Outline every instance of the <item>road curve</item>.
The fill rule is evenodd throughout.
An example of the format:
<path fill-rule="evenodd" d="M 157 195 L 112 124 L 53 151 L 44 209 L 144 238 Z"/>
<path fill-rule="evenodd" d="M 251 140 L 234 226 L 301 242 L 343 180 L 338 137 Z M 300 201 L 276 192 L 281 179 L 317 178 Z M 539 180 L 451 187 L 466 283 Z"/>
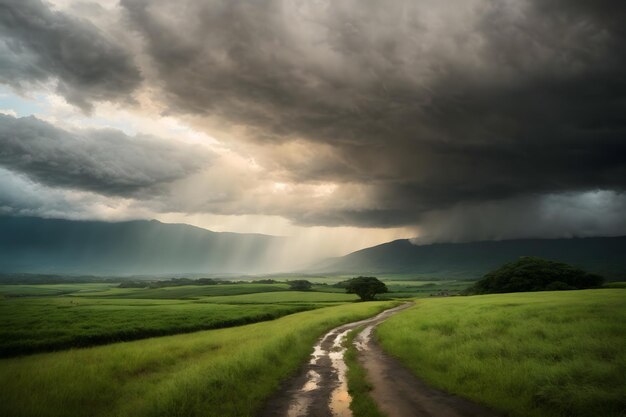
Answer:
<path fill-rule="evenodd" d="M 346 367 L 343 357 L 345 350 L 343 343 L 347 334 L 356 327 L 365 326 L 353 340 L 358 352 L 359 363 L 366 369 L 368 382 L 373 386 L 371 394 L 382 412 L 388 417 L 498 417 L 493 411 L 464 399 L 430 387 L 416 377 L 395 359 L 386 354 L 379 346 L 372 334 L 376 326 L 391 316 L 415 304 L 406 303 L 397 307 L 386 310 L 374 317 L 340 326 L 326 333 L 316 344 L 310 360 L 297 375 L 284 382 L 278 392 L 269 399 L 258 417 L 354 417 L 349 407 L 351 398 L 347 388 L 346 375 Z"/>
<path fill-rule="evenodd" d="M 497 417 L 498 415 L 491 410 L 454 395 L 432 388 L 415 376 L 396 360 L 384 352 L 372 335 L 374 328 L 378 323 L 373 323 L 366 326 L 355 338 L 354 342 L 357 347 L 359 362 L 366 369 L 368 382 L 372 385 L 373 389 L 370 394 L 377 404 L 380 410 L 388 417 Z"/>
<path fill-rule="evenodd" d="M 344 351 L 343 342 L 347 334 L 352 330 L 363 325 L 372 326 L 378 324 L 397 312 L 410 307 L 413 303 L 408 303 L 386 310 L 371 318 L 346 324 L 333 329 L 324 335 L 316 344 L 310 360 L 296 376 L 287 380 L 279 390 L 266 404 L 259 417 L 352 417 L 352 413 L 349 407 L 351 398 L 348 392 L 345 374 L 346 366 L 343 359 Z"/>

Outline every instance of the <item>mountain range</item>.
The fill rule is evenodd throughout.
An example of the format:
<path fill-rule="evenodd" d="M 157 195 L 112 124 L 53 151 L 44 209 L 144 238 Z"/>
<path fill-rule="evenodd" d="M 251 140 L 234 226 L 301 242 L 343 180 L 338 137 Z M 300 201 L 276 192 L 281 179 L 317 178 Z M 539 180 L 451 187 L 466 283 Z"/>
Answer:
<path fill-rule="evenodd" d="M 569 263 L 595 273 L 601 274 L 610 279 L 626 278 L 626 236 L 616 237 L 572 238 L 568 239 L 530 239 L 457 243 L 441 243 L 420 245 L 414 244 L 409 239 L 397 240 L 354 252 L 345 256 L 326 260 L 312 269 L 319 273 L 400 274 L 413 274 L 417 276 L 436 278 L 453 278 L 470 279 L 477 278 L 504 263 L 525 256 L 534 256 Z"/>
<path fill-rule="evenodd" d="M 265 270 L 272 253 L 285 244 L 284 238 L 255 234 L 220 233 L 184 224 L 167 224 L 152 220 L 143 220 L 119 222 L 79 221 L 25 217 L 0 216 L 0 272 L 56 273 L 120 275 L 141 274 L 221 273 L 257 273 Z"/>
<path fill-rule="evenodd" d="M 271 272 L 276 263 L 276 256 L 290 246 L 289 238 L 264 235 L 216 232 L 184 224 L 167 224 L 152 220 L 141 220 L 120 222 L 80 221 L 26 217 L 0 216 L 0 273 L 119 275 L 216 274 L 261 274 Z M 461 243 L 413 244 L 409 239 L 397 240 L 357 251 L 341 257 L 326 259 L 298 272 L 327 275 L 348 274 L 404 274 L 426 279 L 475 279 L 505 262 L 524 256 L 536 256 L 569 263 L 613 279 L 626 279 L 626 236 L 564 239 L 531 239 Z"/>

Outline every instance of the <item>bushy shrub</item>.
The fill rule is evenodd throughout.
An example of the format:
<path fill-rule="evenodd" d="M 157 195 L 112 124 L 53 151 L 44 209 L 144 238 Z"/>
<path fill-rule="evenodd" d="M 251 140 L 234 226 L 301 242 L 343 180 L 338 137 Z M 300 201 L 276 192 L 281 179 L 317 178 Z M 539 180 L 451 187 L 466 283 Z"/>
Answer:
<path fill-rule="evenodd" d="M 287 282 L 291 290 L 298 291 L 307 291 L 311 290 L 312 286 L 311 282 L 307 280 L 293 280 Z"/>
<path fill-rule="evenodd" d="M 504 293 L 534 291 L 583 289 L 588 288 L 596 288 L 602 285 L 604 278 L 598 275 L 589 273 L 583 270 L 564 263 L 533 257 L 522 257 L 517 260 L 505 264 L 486 275 L 467 291 L 471 294 Z"/>

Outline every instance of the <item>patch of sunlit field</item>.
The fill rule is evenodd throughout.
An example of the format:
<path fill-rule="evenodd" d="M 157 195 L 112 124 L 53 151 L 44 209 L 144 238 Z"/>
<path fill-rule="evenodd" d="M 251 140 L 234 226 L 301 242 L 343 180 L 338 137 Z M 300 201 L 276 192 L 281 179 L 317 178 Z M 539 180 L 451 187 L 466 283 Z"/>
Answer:
<path fill-rule="evenodd" d="M 457 294 L 474 284 L 474 281 L 462 280 L 446 280 L 428 281 L 392 279 L 376 276 L 385 283 L 389 291 L 388 293 L 379 296 L 379 298 L 391 299 L 392 298 L 417 298 L 426 297 L 443 292 L 450 294 Z M 321 292 L 331 292 L 344 293 L 345 289 L 332 286 L 341 281 L 330 281 L 325 285 L 319 284 L 319 278 L 313 286 L 313 290 Z M 342 281 L 351 277 L 342 276 Z"/>
<path fill-rule="evenodd" d="M 391 318 L 379 326 L 377 333 L 384 348 L 407 366 L 417 375 L 435 386 L 487 405 L 513 416 L 622 417 L 626 415 L 626 291 L 619 289 L 590 290 L 507 294 L 417 300 L 414 307 Z"/>
<path fill-rule="evenodd" d="M 103 293 L 110 290 L 116 284 L 102 283 L 88 283 L 84 284 L 78 283 L 76 284 L 48 284 L 26 285 L 0 285 L 0 295 L 7 297 L 45 296 L 72 294 L 78 294 Z"/>
<path fill-rule="evenodd" d="M 232 328 L 207 331 L 49 353 L 0 360 L 0 415 L 17 417 L 26 416 L 196 416 L 253 416 L 285 377 L 296 370 L 311 352 L 311 347 L 319 336 L 334 326 L 368 317 L 392 306 L 390 301 L 346 304 L 293 314 L 275 320 Z"/>
<path fill-rule="evenodd" d="M 211 303 L 246 304 L 273 304 L 277 303 L 290 304 L 304 304 L 311 303 L 315 304 L 322 303 L 341 303 L 357 301 L 359 296 L 352 294 L 346 294 L 342 288 L 341 292 L 292 291 L 270 292 L 238 295 L 207 297 L 201 300 L 202 302 Z"/>
<path fill-rule="evenodd" d="M 71 297 L 43 297 L 33 298 L 22 297 L 4 299 L 0 304 L 0 356 L 7 356 L 75 347 L 87 346 L 202 330 L 235 326 L 273 319 L 296 312 L 316 308 L 313 304 L 284 305 L 280 304 L 235 305 L 221 304 L 202 304 L 186 300 L 102 299 Z"/>
<path fill-rule="evenodd" d="M 419 298 L 428 297 L 442 293 L 454 295 L 459 293 L 473 284 L 473 281 L 458 281 L 452 280 L 450 281 L 384 281 L 390 291 L 384 297 L 395 298 Z"/>
<path fill-rule="evenodd" d="M 221 296 L 245 294 L 278 291 L 284 291 L 288 289 L 288 284 L 265 284 L 244 283 L 240 284 L 197 285 L 195 285 L 154 288 L 111 288 L 107 291 L 95 293 L 87 293 L 75 294 L 76 296 L 91 297 L 103 297 L 120 298 L 139 299 L 143 298 L 152 299 L 174 299 L 187 298 L 191 299 L 210 296 Z"/>

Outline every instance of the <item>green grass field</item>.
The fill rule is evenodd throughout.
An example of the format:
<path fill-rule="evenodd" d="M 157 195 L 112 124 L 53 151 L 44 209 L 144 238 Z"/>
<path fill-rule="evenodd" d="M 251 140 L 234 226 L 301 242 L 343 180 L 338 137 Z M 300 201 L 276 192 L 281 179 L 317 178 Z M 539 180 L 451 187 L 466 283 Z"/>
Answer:
<path fill-rule="evenodd" d="M 288 292 L 288 285 L 284 283 L 271 284 L 243 283 L 199 286 L 195 285 L 149 289 L 141 288 L 119 288 L 114 284 L 2 285 L 0 291 L 5 297 L 0 305 L 0 357 L 88 346 L 203 330 L 229 327 L 277 318 L 300 311 L 332 305 L 355 301 L 359 298 L 353 294 L 346 294 L 345 290 L 326 286 L 318 286 L 332 291 Z"/>
<path fill-rule="evenodd" d="M 347 304 L 298 313 L 270 321 L 232 328 L 207 331 L 128 342 L 90 348 L 49 353 L 0 360 L 0 415 L 16 417 L 29 416 L 151 416 L 201 416 L 240 417 L 253 416 L 267 397 L 277 388 L 280 381 L 297 369 L 310 353 L 314 342 L 322 333 L 337 325 L 371 316 L 392 305 L 389 301 Z"/>
<path fill-rule="evenodd" d="M 87 346 L 202 330 L 228 327 L 272 319 L 300 311 L 335 304 L 355 301 L 358 296 L 342 293 L 302 292 L 286 291 L 286 284 L 248 284 L 176 287 L 155 289 L 112 288 L 110 284 L 59 284 L 55 285 L 10 285 L 0 286 L 0 291 L 9 296 L 0 303 L 0 356 L 5 356 Z"/>
<path fill-rule="evenodd" d="M 270 284 L 251 283 L 210 285 L 200 286 L 195 285 L 149 289 L 139 288 L 119 288 L 114 284 L 97 284 L 9 285 L 0 285 L 0 291 L 5 297 L 0 306 L 0 357 L 88 346 L 203 330 L 228 327 L 272 319 L 296 312 L 324 306 L 355 301 L 359 298 L 353 294 L 346 294 L 344 289 L 321 285 L 314 286 L 317 291 L 303 292 L 287 291 L 288 285 L 284 283 Z M 395 292 L 384 295 L 387 299 L 419 295 L 424 296 L 444 285 L 448 287 L 459 284 L 455 282 L 419 282 L 396 281 L 388 283 Z"/>
<path fill-rule="evenodd" d="M 411 275 L 396 275 L 377 276 L 386 284 L 390 292 L 379 297 L 382 298 L 390 299 L 395 298 L 417 298 L 428 297 L 432 294 L 444 292 L 451 294 L 457 294 L 474 284 L 474 281 L 454 280 L 411 280 Z M 324 292 L 346 293 L 344 289 L 335 287 L 332 285 L 354 277 L 354 276 L 341 275 L 322 278 L 318 277 L 310 278 L 305 278 L 313 282 L 313 291 Z"/>
<path fill-rule="evenodd" d="M 203 304 L 182 300 L 153 300 L 99 299 L 71 297 L 46 297 L 44 298 L 11 298 L 3 300 L 0 304 L 0 356 L 55 350 L 65 348 L 86 346 L 172 334 L 234 326 L 272 319 L 314 307 L 310 304 L 287 305 L 275 304 L 251 305 L 242 306 L 222 304 Z"/>
<path fill-rule="evenodd" d="M 392 280 L 388 281 L 384 281 L 390 292 L 382 296 L 386 298 L 419 298 L 428 297 L 432 294 L 446 293 L 452 295 L 459 293 L 473 284 L 473 281 L 403 281 Z"/>
<path fill-rule="evenodd" d="M 288 304 L 301 304 L 338 303 L 352 302 L 359 299 L 355 294 L 346 294 L 344 289 L 340 293 L 336 292 L 304 292 L 288 291 L 272 292 L 226 296 L 216 296 L 203 298 L 200 302 L 209 303 L 249 304 L 273 304 L 277 303 Z"/>
<path fill-rule="evenodd" d="M 416 374 L 435 386 L 477 401 L 514 416 L 535 417 L 555 416 L 570 417 L 624 417 L 626 413 L 626 291 L 619 289 L 526 293 L 428 299 L 418 300 L 416 306 L 391 318 L 380 326 L 377 333 L 385 349 L 398 358 Z"/>
<path fill-rule="evenodd" d="M 216 296 L 222 296 L 268 292 L 288 290 L 288 285 L 280 283 L 276 284 L 256 284 L 252 283 L 248 284 L 230 284 L 208 285 L 201 286 L 195 285 L 157 288 L 152 289 L 148 288 L 144 289 L 130 288 L 111 288 L 107 291 L 95 292 L 85 292 L 73 294 L 73 295 L 87 297 L 104 297 L 117 298 L 140 299 L 197 299 L 201 297 Z"/>
<path fill-rule="evenodd" d="M 326 285 L 315 285 L 313 292 L 289 292 L 287 284 L 259 284 L 252 283 L 146 289 L 118 288 L 108 284 L 0 285 L 0 355 L 5 356 L 95 345 L 107 345 L 0 359 L 0 416 L 52 416 L 83 415 L 84 409 L 94 416 L 193 416 L 208 415 L 231 416 L 251 416 L 284 378 L 305 359 L 317 337 L 332 326 L 370 316 L 393 303 L 389 302 L 353 303 L 358 297 Z M 508 294 L 465 297 L 428 297 L 440 291 L 456 292 L 472 284 L 466 281 L 422 281 L 386 280 L 391 291 L 386 297 L 417 297 L 416 306 L 387 320 L 377 331 L 385 348 L 428 382 L 516 417 L 559 417 L 626 417 L 626 289 L 616 289 Z M 350 388 L 354 394 L 354 414 L 376 415 L 363 369 L 358 366 L 354 349 L 347 351 Z"/>
<path fill-rule="evenodd" d="M 47 285 L 43 284 L 37 285 L 0 285 L 0 295 L 7 297 L 22 297 L 45 296 L 53 296 L 73 294 L 105 293 L 117 284 L 99 284 L 89 283 L 87 284 L 53 284 Z"/>

